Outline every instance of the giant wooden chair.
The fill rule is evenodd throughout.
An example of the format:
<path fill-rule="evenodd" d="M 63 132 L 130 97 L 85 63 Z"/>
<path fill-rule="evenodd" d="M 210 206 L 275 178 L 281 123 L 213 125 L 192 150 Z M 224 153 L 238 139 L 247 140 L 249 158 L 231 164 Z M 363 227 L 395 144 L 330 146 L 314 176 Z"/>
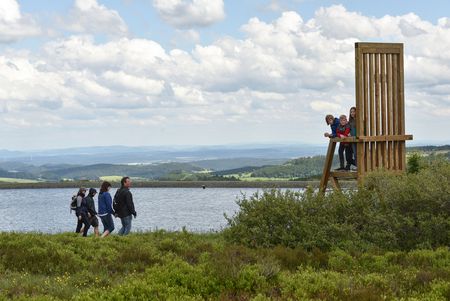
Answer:
<path fill-rule="evenodd" d="M 406 161 L 405 140 L 412 140 L 412 135 L 405 135 L 404 74 L 403 51 L 403 43 L 355 43 L 356 113 L 356 123 L 357 136 L 346 138 L 331 138 L 329 144 L 320 185 L 320 191 L 325 192 L 330 178 L 335 189 L 340 189 L 339 179 L 357 179 L 360 184 L 366 174 L 374 170 L 381 169 L 399 174 L 406 170 Z M 346 142 L 357 143 L 357 172 L 345 171 L 331 171 L 335 149 L 338 142 Z"/>

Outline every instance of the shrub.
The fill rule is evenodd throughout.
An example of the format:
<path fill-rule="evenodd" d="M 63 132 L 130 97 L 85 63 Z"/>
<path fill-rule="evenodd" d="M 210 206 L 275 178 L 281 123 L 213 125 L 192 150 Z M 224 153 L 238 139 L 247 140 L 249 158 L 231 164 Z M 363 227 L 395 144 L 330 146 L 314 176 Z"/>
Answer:
<path fill-rule="evenodd" d="M 228 242 L 243 244 L 252 247 L 273 247 L 280 245 L 295 248 L 329 250 L 337 248 L 354 251 L 371 249 L 390 250 L 411 250 L 417 248 L 433 248 L 450 244 L 450 162 L 440 161 L 426 167 L 415 173 L 397 176 L 383 172 L 372 173 L 357 191 L 331 192 L 324 196 L 309 189 L 302 194 L 289 191 L 270 190 L 255 194 L 249 197 L 245 196 L 237 202 L 240 210 L 233 217 L 226 217 L 229 226 L 223 233 Z"/>
<path fill-rule="evenodd" d="M 410 155 L 407 161 L 407 172 L 410 173 L 415 173 L 419 172 L 420 169 L 422 164 L 421 159 L 421 155 L 418 153 L 414 153 Z"/>

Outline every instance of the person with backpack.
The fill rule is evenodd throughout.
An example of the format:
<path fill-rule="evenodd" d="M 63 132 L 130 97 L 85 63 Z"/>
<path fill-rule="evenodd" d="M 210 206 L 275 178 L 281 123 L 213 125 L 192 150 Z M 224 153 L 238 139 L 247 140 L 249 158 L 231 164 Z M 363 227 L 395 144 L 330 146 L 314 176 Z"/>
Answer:
<path fill-rule="evenodd" d="M 129 189 L 131 186 L 131 179 L 128 177 L 123 177 L 121 180 L 121 186 L 116 192 L 114 197 L 113 208 L 115 212 L 115 216 L 121 218 L 122 227 L 117 234 L 122 235 L 126 235 L 130 233 L 132 222 L 132 215 L 135 219 L 137 215 L 134 205 L 132 194 Z"/>
<path fill-rule="evenodd" d="M 77 201 L 75 210 L 77 218 L 77 222 L 76 233 L 80 233 L 83 232 L 83 236 L 86 237 L 89 229 L 90 225 L 88 217 L 88 209 L 86 200 L 85 195 L 86 189 L 82 187 L 78 191 L 76 199 Z"/>
<path fill-rule="evenodd" d="M 89 222 L 92 227 L 94 227 L 94 231 L 95 237 L 99 237 L 99 229 L 98 231 L 99 224 L 95 207 L 94 197 L 97 193 L 96 189 L 94 188 L 90 188 L 89 191 L 88 196 L 85 198 L 86 200 Z"/>
<path fill-rule="evenodd" d="M 104 229 L 102 236 L 102 238 L 107 236 L 114 231 L 114 222 L 112 216 L 114 215 L 114 211 L 112 207 L 112 199 L 109 191 L 111 187 L 111 183 L 104 181 L 101 186 L 99 195 L 98 196 L 98 210 L 99 208 L 98 215 L 102 222 Z"/>

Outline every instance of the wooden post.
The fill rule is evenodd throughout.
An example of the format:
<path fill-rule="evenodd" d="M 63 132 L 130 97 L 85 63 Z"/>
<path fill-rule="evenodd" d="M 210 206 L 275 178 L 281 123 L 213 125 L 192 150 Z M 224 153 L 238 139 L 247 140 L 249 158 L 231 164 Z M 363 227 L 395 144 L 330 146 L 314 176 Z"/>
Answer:
<path fill-rule="evenodd" d="M 335 150 L 336 144 L 336 142 L 335 142 L 330 139 L 330 140 L 326 157 L 323 172 L 321 181 L 320 186 L 320 191 L 324 193 L 327 187 L 330 174 L 331 168 Z"/>

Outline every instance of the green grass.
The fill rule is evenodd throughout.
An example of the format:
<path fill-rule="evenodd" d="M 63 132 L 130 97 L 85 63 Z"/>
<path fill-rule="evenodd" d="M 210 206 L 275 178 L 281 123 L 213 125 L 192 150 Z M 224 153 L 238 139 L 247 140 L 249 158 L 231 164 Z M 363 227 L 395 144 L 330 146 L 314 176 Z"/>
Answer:
<path fill-rule="evenodd" d="M 0 177 L 0 182 L 11 183 L 37 183 L 41 182 L 41 181 L 29 179 L 11 178 L 4 178 Z"/>
<path fill-rule="evenodd" d="M 133 234 L 127 237 L 112 236 L 102 240 L 91 237 L 83 238 L 71 233 L 65 233 L 56 235 L 5 233 L 0 234 L 0 300 L 20 299 L 25 300 L 438 300 L 447 300 L 450 296 L 450 252 L 448 248 L 425 250 L 382 252 L 378 251 L 349 253 L 339 250 L 325 252 L 315 249 L 309 251 L 299 248 L 276 247 L 267 249 L 263 248 L 254 249 L 243 246 L 226 243 L 221 234 L 194 234 L 186 232 L 173 233 L 158 231 L 159 232 Z"/>

